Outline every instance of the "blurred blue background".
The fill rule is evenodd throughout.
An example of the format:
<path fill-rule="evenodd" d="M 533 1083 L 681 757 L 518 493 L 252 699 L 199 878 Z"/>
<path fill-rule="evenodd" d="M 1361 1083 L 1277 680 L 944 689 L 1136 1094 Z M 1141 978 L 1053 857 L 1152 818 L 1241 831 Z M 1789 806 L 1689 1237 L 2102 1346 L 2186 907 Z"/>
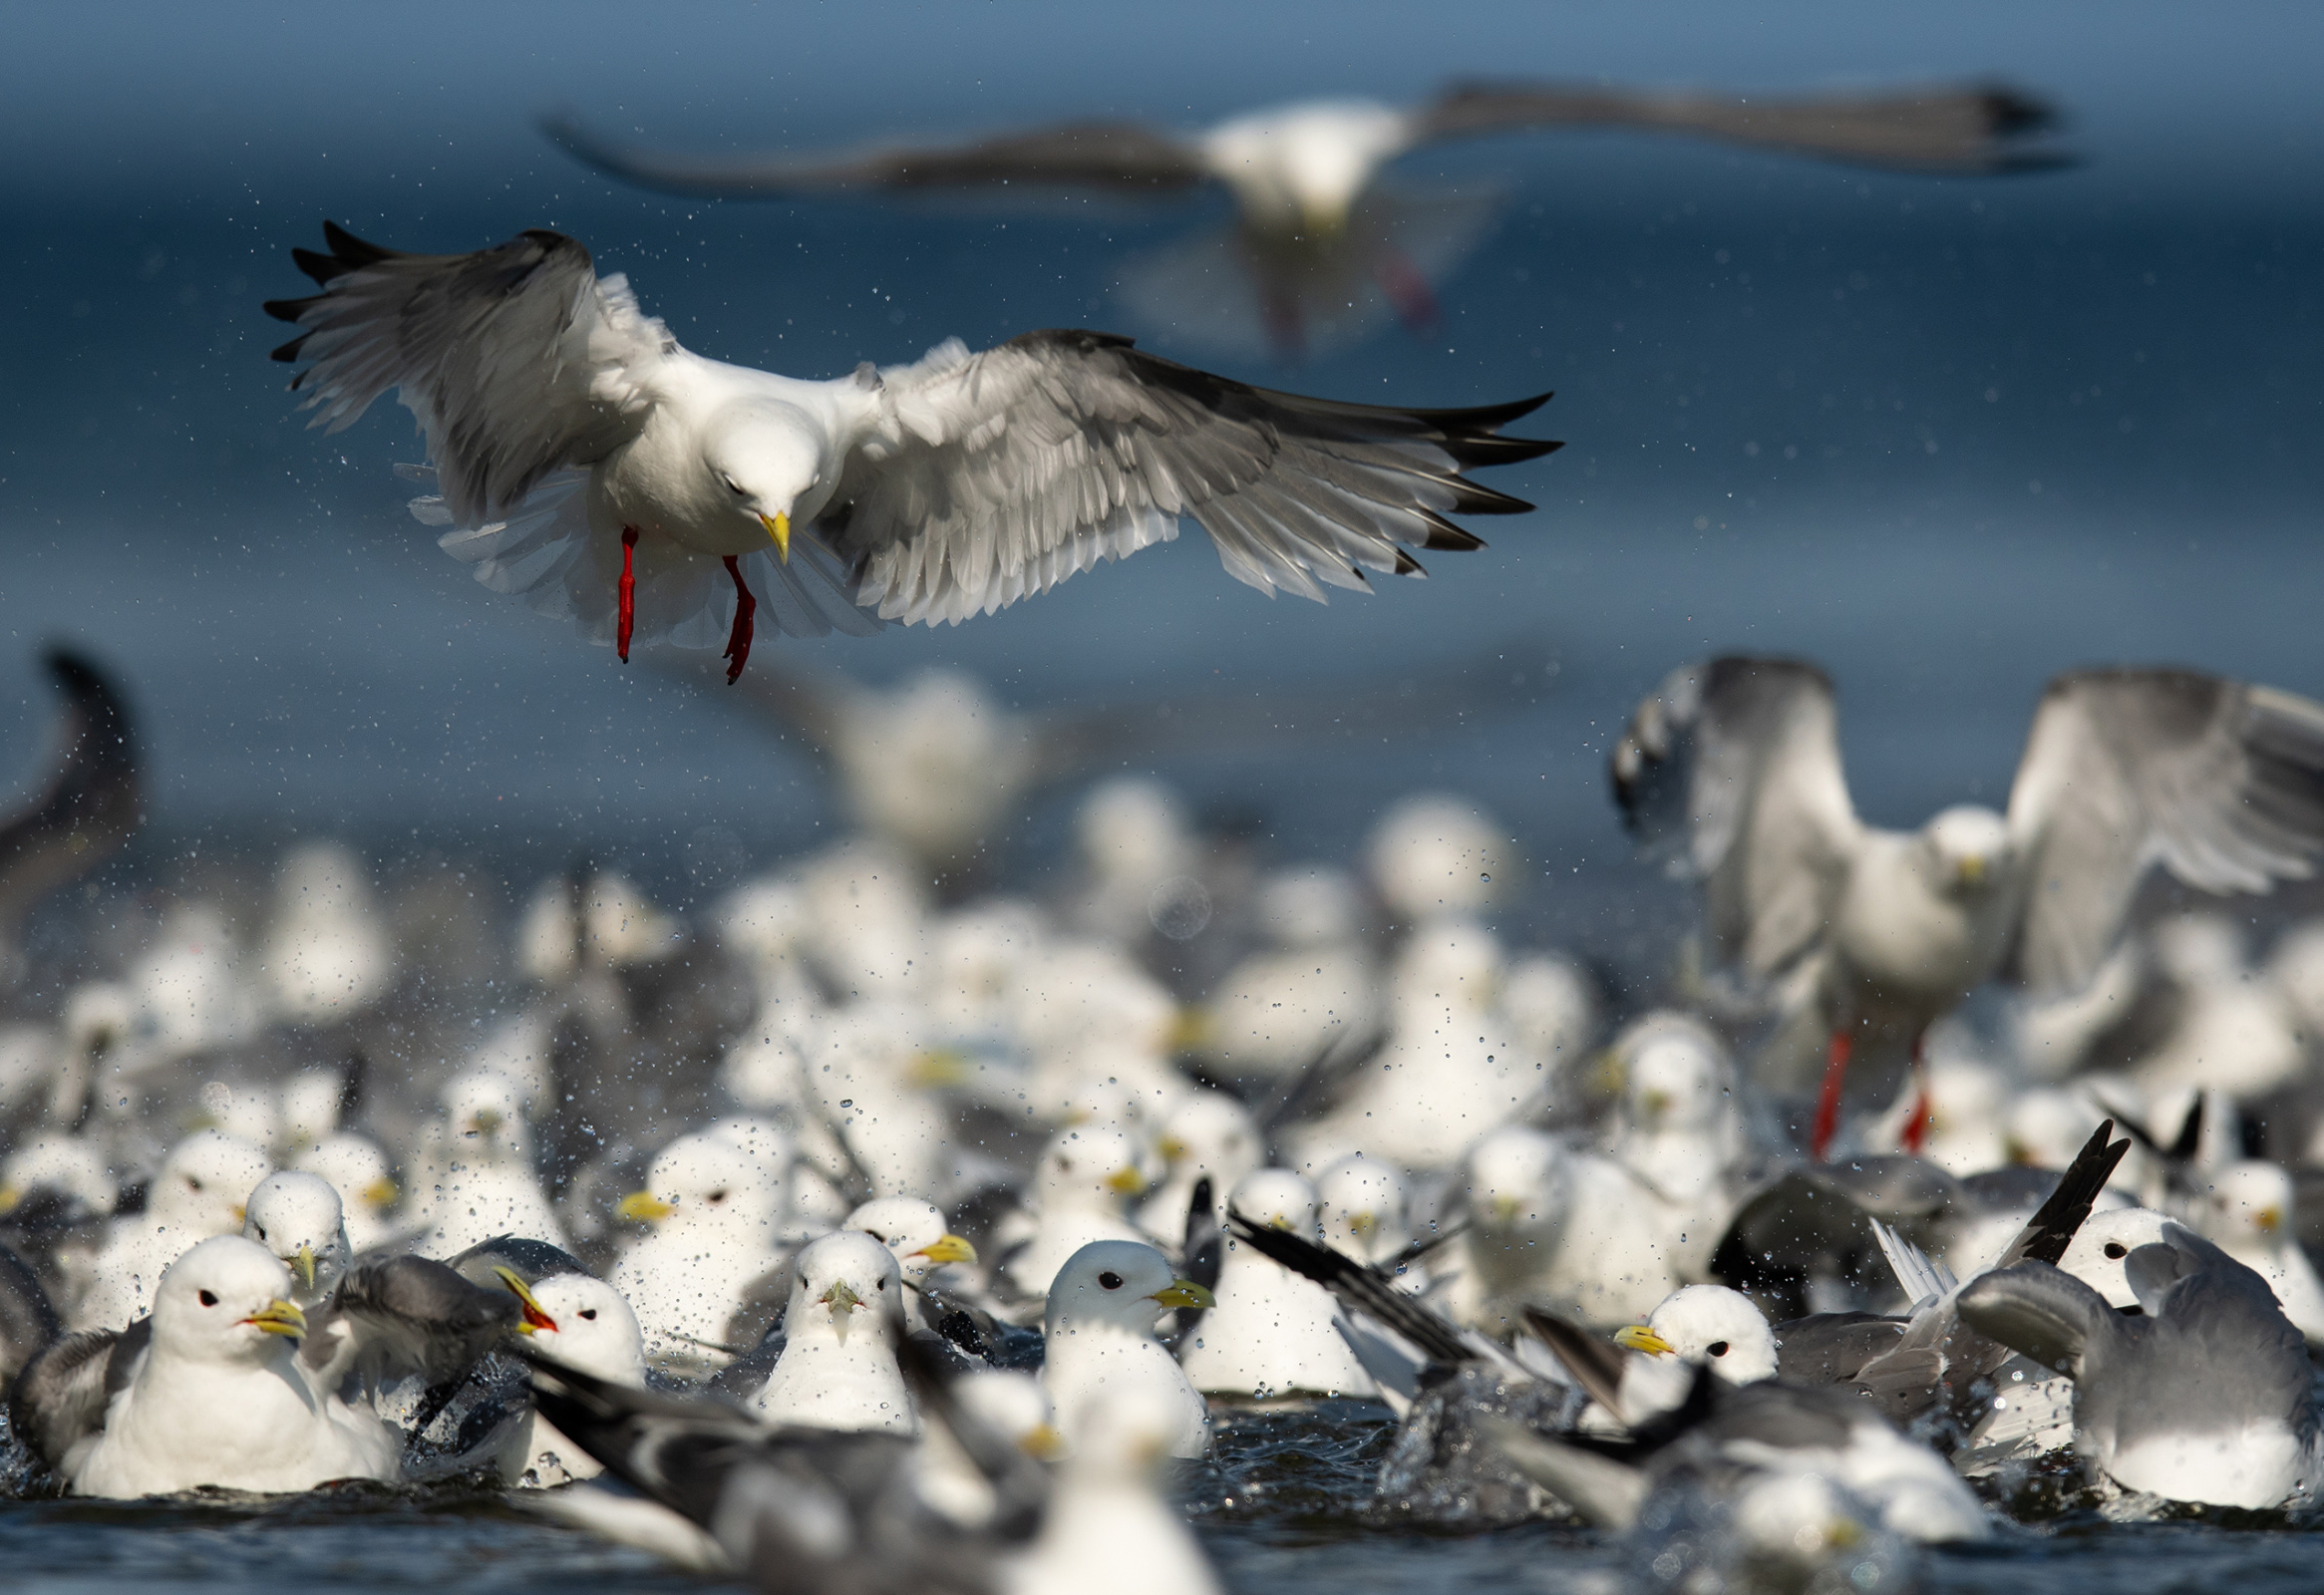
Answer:
<path fill-rule="evenodd" d="M 1998 76 L 2061 104 L 2077 169 L 2001 180 L 1907 178 L 1635 134 L 1548 133 L 1427 150 L 1396 168 L 1416 184 L 1498 186 L 1509 203 L 1492 238 L 1441 290 L 1446 324 L 1426 341 L 1395 330 L 1292 370 L 1253 354 L 1230 374 L 1334 396 L 1453 406 L 1557 389 L 1538 422 L 1566 451 L 1492 478 L 1540 511 L 1479 526 L 1493 546 L 1326 609 L 1241 588 L 1196 533 L 970 626 L 783 648 L 871 682 L 940 662 L 974 670 L 1022 707 L 1285 693 L 1355 701 L 1423 683 L 1473 705 L 1424 736 L 1312 727 L 1275 750 L 1174 757 L 1160 769 L 1201 807 L 1250 816 L 1276 857 L 1341 856 L 1390 800 L 1421 786 L 1472 793 L 1521 837 L 1537 871 L 1527 913 L 1583 936 L 1641 883 L 1603 795 L 1602 754 L 1638 695 L 1670 668 L 1716 648 L 1804 653 L 1837 675 L 1851 776 L 1868 816 L 1908 824 L 1947 800 L 2001 797 L 2042 680 L 2079 662 L 2170 659 L 2322 695 L 2318 261 L 2324 258 L 2324 12 L 2312 6 L 1409 5 L 431 6 L 15 8 L 0 74 L 0 298 L 8 324 L 0 429 L 0 782 L 30 776 L 53 709 L 33 665 L 43 639 L 77 639 L 126 678 L 152 742 L 158 801 L 144 858 L 328 830 L 395 854 L 445 848 L 527 871 L 585 849 L 624 860 L 679 897 L 710 886 L 687 849 L 713 830 L 762 858 L 828 836 L 835 819 L 814 768 L 700 682 L 631 667 L 476 584 L 407 513 L 392 463 L 420 458 L 405 412 L 386 404 L 338 438 L 306 432 L 265 353 L 286 334 L 257 305 L 303 288 L 287 257 L 328 216 L 399 248 L 465 251 L 537 225 L 573 232 L 702 353 L 818 377 L 1054 324 L 1115 327 L 1179 356 L 1169 327 L 1131 324 L 1113 291 L 1124 260 L 1225 216 L 1218 197 L 1148 206 L 683 202 L 617 187 L 568 161 L 531 125 L 554 107 L 638 140 L 691 149 L 812 148 L 1105 114 L 1187 126 L 1299 96 L 1422 100 L 1448 78 L 1489 73 L 1761 91 Z M 1014 869 L 1037 870 L 1064 834 L 1065 793 L 1018 827 Z"/>

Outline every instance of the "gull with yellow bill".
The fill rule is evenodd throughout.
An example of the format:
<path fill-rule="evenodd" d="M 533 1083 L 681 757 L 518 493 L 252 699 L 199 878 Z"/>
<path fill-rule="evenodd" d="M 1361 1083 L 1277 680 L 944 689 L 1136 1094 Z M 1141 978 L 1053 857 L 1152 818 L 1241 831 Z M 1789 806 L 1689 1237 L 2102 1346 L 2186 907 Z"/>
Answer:
<path fill-rule="evenodd" d="M 1045 1357 L 1041 1375 L 1067 1446 L 1078 1449 L 1101 1407 L 1098 1397 L 1141 1400 L 1168 1416 L 1160 1422 L 1159 1449 L 1173 1457 L 1199 1457 L 1209 1448 L 1210 1429 L 1207 1403 L 1154 1332 L 1164 1311 L 1216 1306 L 1209 1289 L 1177 1276 L 1161 1250 L 1137 1241 L 1104 1240 L 1084 1245 L 1065 1262 L 1048 1291 L 1044 1316 Z"/>
<path fill-rule="evenodd" d="M 901 1320 L 901 1290 L 896 1259 L 879 1240 L 858 1230 L 840 1230 L 810 1243 L 794 1259 L 792 1296 L 784 1316 L 784 1348 L 768 1381 L 751 1406 L 772 1423 L 858 1432 L 879 1431 L 908 1436 L 919 1433 L 918 1416 L 897 1364 L 895 1344 Z"/>
<path fill-rule="evenodd" d="M 1127 338 L 1081 330 L 1031 332 L 980 354 L 950 340 L 919 361 L 810 382 L 693 355 L 574 239 L 539 228 L 473 254 L 421 255 L 386 249 L 325 223 L 328 252 L 293 251 L 321 292 L 266 308 L 303 329 L 275 358 L 313 362 L 293 382 L 321 427 L 345 429 L 392 387 L 428 437 L 436 493 L 413 506 L 487 585 L 571 618 L 626 659 L 634 638 L 708 646 L 724 631 L 731 683 L 748 660 L 759 610 L 789 635 L 869 634 L 886 622 L 957 622 L 1047 590 L 1079 571 L 1175 536 L 1181 515 L 1200 522 L 1237 580 L 1322 600 L 1324 585 L 1369 591 L 1367 572 L 1421 574 L 1412 550 L 1482 547 L 1450 514 L 1525 512 L 1531 505 L 1466 479 L 1469 468 L 1528 461 L 1558 446 L 1498 434 L 1548 396 L 1460 411 L 1335 403 L 1253 388 L 1143 353 Z"/>
<path fill-rule="evenodd" d="M 128 1498 L 212 1486 L 256 1492 L 297 1491 L 340 1478 L 398 1479 L 402 1446 L 387 1427 L 366 1410 L 343 1401 L 302 1363 L 298 1354 L 308 1320 L 293 1300 L 291 1271 L 264 1247 L 235 1234 L 204 1239 L 166 1268 L 157 1289 L 153 1314 L 123 1333 L 94 1332 L 61 1339 L 26 1369 L 10 1399 L 14 1427 L 75 1494 Z"/>
<path fill-rule="evenodd" d="M 330 1300 L 352 1257 L 339 1193 L 329 1181 L 313 1173 L 285 1170 L 270 1174 L 252 1190 L 244 1206 L 243 1236 L 265 1247 L 294 1273 L 294 1301 L 308 1311 Z"/>

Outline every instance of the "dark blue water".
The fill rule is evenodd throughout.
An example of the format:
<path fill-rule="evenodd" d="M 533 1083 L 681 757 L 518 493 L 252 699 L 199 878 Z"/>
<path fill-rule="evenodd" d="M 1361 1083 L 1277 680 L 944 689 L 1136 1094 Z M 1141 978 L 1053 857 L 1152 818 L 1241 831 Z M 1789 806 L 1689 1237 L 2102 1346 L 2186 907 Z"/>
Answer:
<path fill-rule="evenodd" d="M 1497 187 L 1508 203 L 1489 241 L 1443 289 L 1444 329 L 1426 342 L 1393 330 L 1294 370 L 1249 353 L 1231 374 L 1331 395 L 1453 405 L 1557 389 L 1540 422 L 1567 450 L 1494 478 L 1540 512 L 1480 527 L 1494 545 L 1364 600 L 1267 602 L 1224 577 L 1198 534 L 967 627 L 785 648 L 873 682 L 939 663 L 973 669 L 1020 707 L 1287 694 L 1358 701 L 1424 682 L 1471 709 L 1385 741 L 1326 728 L 1276 750 L 1173 754 L 1158 768 L 1206 807 L 1257 816 L 1276 856 L 1342 856 L 1390 800 L 1420 786 L 1475 793 L 1521 836 L 1538 875 L 1520 912 L 1580 945 L 1621 939 L 1647 895 L 1603 800 L 1601 757 L 1635 697 L 1674 664 L 1730 646 L 1811 655 L 1840 680 L 1852 782 L 1871 818 L 1908 823 L 1949 799 L 2000 797 L 2042 680 L 2090 660 L 2175 660 L 2321 695 L 2324 182 L 2324 14 L 2306 6 L 1582 7 L 1181 6 L 485 6 L 18 8 L 0 66 L 0 782 L 30 771 L 50 709 L 31 664 L 42 639 L 79 639 L 131 684 L 154 750 L 156 825 L 127 869 L 163 876 L 185 855 L 334 830 L 388 859 L 432 849 L 501 861 L 511 879 L 584 848 L 622 858 L 683 899 L 687 838 L 715 823 L 763 859 L 829 836 L 837 818 L 811 765 L 702 686 L 631 668 L 475 584 L 406 513 L 390 465 L 419 455 L 400 409 L 327 441 L 293 418 L 258 300 L 300 289 L 286 254 L 328 215 L 401 248 L 469 249 L 539 224 L 576 233 L 694 348 L 810 376 L 1058 323 L 1116 327 L 1183 355 L 1170 327 L 1133 323 L 1113 293 L 1124 262 L 1224 218 L 1216 200 L 1154 207 L 682 203 L 609 186 L 542 144 L 528 119 L 555 106 L 655 142 L 710 148 L 953 134 L 1075 114 L 1186 123 L 1316 93 L 1412 99 L 1469 72 L 1778 89 L 1998 73 L 2061 102 L 2079 168 L 2007 181 L 1908 179 L 1630 136 L 1539 136 L 1424 152 L 1395 173 L 1411 186 Z M 0 1561 L 23 1586 L 658 1587 L 647 1565 L 479 1502 L 292 1503 L 261 1514 L 43 1505 L 0 1512 Z M 1332 1523 L 1212 1521 L 1204 1530 L 1237 1588 L 1553 1586 L 1578 1550 L 1541 1532 L 1408 1542 Z M 2069 1574 L 2096 1589 L 2309 1585 L 2310 1541 L 2173 1528 L 2043 1539 L 1931 1565 L 1936 1588 L 1999 1588 Z M 1071 792 L 1048 795 L 1014 827 L 1012 869 L 1037 873 L 1060 839 Z"/>

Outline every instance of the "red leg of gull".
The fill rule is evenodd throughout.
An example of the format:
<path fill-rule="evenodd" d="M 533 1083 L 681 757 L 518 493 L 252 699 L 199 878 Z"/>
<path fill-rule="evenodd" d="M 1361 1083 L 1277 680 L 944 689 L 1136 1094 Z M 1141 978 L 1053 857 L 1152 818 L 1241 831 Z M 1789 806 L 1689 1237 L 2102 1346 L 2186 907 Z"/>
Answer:
<path fill-rule="evenodd" d="M 1432 289 L 1425 276 L 1402 251 L 1389 246 L 1381 251 L 1374 268 L 1375 279 L 1386 294 L 1407 331 L 1418 334 L 1433 332 L 1441 325 L 1441 313 Z"/>
<path fill-rule="evenodd" d="M 727 681 L 730 686 L 738 681 L 750 654 L 754 631 L 754 619 L 757 603 L 739 571 L 738 556 L 728 554 L 723 561 L 736 589 L 737 605 L 724 657 L 731 661 L 727 674 Z"/>
<path fill-rule="evenodd" d="M 1816 1162 L 1825 1162 L 1838 1123 L 1842 1082 L 1852 1051 L 1852 1037 L 1844 1030 L 1833 1032 L 1829 1039 L 1826 1068 L 1823 1079 L 1811 1133 L 1810 1156 Z"/>
<path fill-rule="evenodd" d="M 617 619 L 616 636 L 617 654 L 621 662 L 627 663 L 634 624 L 635 588 L 633 557 L 639 533 L 636 527 L 624 527 L 621 536 L 623 551 L 623 568 L 617 587 Z"/>
<path fill-rule="evenodd" d="M 1911 1052 L 1911 1078 L 1914 1090 L 1913 1103 L 1898 1138 L 1902 1150 L 1916 1156 L 1921 1153 L 1928 1133 L 1933 1113 L 1933 1106 L 1927 1086 L 1924 1059 L 1924 1034 L 1915 1035 Z"/>

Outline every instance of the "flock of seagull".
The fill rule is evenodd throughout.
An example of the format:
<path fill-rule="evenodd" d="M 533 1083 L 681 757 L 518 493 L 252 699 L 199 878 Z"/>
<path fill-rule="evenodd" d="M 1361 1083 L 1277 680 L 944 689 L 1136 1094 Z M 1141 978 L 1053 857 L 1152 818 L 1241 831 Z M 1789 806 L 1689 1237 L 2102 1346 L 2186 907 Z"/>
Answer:
<path fill-rule="evenodd" d="M 1950 806 L 1912 833 L 1866 826 L 1847 798 L 1831 680 L 1806 661 L 1732 656 L 1681 666 L 1640 703 L 1609 758 L 1615 805 L 1646 853 L 1702 886 L 1702 930 L 1674 952 L 1663 1006 L 1641 1011 L 1567 953 L 1511 948 L 1486 923 L 1519 866 L 1508 834 L 1462 798 L 1417 796 L 1382 818 L 1356 863 L 1268 864 L 1142 778 L 1101 782 L 1079 807 L 1073 869 L 1041 897 L 988 891 L 972 866 L 1035 785 L 1076 767 L 1065 729 L 1012 717 L 959 675 L 844 690 L 761 660 L 748 703 L 816 741 L 853 825 L 845 841 L 740 880 L 691 925 L 610 869 L 577 866 L 496 924 L 487 883 L 446 867 L 392 883 L 338 841 L 289 848 L 263 888 L 225 873 L 102 912 L 55 894 L 131 842 L 145 807 L 134 718 L 101 666 L 55 652 L 63 747 L 49 785 L 0 834 L 0 929 L 18 1016 L 0 1029 L 0 1348 L 14 1488 L 113 1497 L 483 1477 L 555 1519 L 772 1590 L 1195 1591 L 1217 1583 L 1166 1486 L 1252 1407 L 1396 1426 L 1376 1486 L 1384 1514 L 1452 1528 L 1542 1517 L 1600 1525 L 1658 1587 L 1894 1588 L 1922 1544 L 1993 1539 L 2033 1503 L 2304 1513 L 2324 1473 L 2309 1348 L 2324 1332 L 2299 1192 L 2324 1154 L 2324 927 L 2289 930 L 2256 968 L 2233 920 L 2138 908 L 2151 875 L 2223 896 L 2306 876 L 2324 843 L 2324 707 L 2276 689 L 2159 667 L 2075 672 L 2043 692 L 2005 810 Z M 404 255 L 330 227 L 282 357 L 333 430 L 393 390 L 428 438 L 417 514 L 490 586 L 569 616 L 601 643 L 719 645 L 739 681 L 762 623 L 796 636 L 967 619 L 1200 523 L 1238 580 L 1316 598 L 1482 542 L 1452 518 L 1529 507 L 1470 477 L 1555 448 L 1502 433 L 1540 399 L 1461 410 L 1359 406 L 1255 389 L 1075 330 L 810 383 L 692 355 L 573 239 L 538 230 L 471 255 Z M 634 159 L 561 127 L 600 165 L 691 188 L 1225 182 L 1254 230 L 1339 238 L 1382 162 L 1420 141 L 1548 122 L 1627 121 L 1898 165 L 1994 170 L 2039 109 L 1996 92 L 1769 104 L 1465 88 L 1418 112 L 1315 106 L 1176 139 L 1109 124 L 962 148 L 756 166 Z"/>

